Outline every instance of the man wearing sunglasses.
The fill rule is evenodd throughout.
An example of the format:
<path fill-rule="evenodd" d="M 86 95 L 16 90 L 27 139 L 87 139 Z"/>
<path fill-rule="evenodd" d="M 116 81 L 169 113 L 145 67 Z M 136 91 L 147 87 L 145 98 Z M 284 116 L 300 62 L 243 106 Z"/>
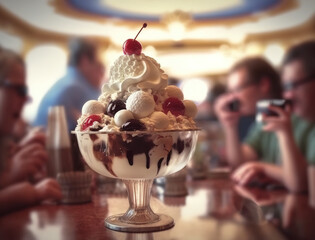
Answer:
<path fill-rule="evenodd" d="M 239 164 L 245 163 L 234 172 L 232 178 L 241 185 L 247 185 L 256 180 L 266 177 L 276 181 L 285 186 L 292 192 L 302 192 L 307 190 L 307 162 L 315 164 L 315 110 L 314 106 L 315 94 L 315 41 L 309 41 L 292 47 L 285 56 L 282 67 L 282 74 L 283 96 L 292 102 L 292 106 L 284 109 L 278 107 L 270 106 L 269 109 L 277 113 L 278 116 L 263 116 L 264 125 L 254 127 L 243 145 L 233 145 L 238 151 L 233 160 Z M 265 161 L 259 163 L 260 158 Z"/>
<path fill-rule="evenodd" d="M 4 132 L 2 133 L 10 133 L 14 123 L 13 119 L 15 120 L 19 118 L 22 110 L 23 106 L 27 99 L 27 87 L 24 82 L 25 76 L 24 64 L 20 63 L 15 65 L 11 70 L 5 72 L 6 65 L 0 66 L 2 74 L 0 82 L 0 102 L 2 103 L 0 106 L 1 107 L 0 112 L 4 114 L 2 114 L 0 120 L 0 125 Z"/>
<path fill-rule="evenodd" d="M 17 55 L 11 51 L 0 48 L 0 215 L 20 208 L 36 204 L 48 199 L 61 199 L 61 191 L 58 183 L 52 179 L 46 179 L 35 181 L 36 174 L 41 171 L 42 167 L 46 164 L 47 155 L 44 143 L 39 140 L 39 135 L 30 135 L 21 142 L 14 144 L 11 142 L 14 125 L 20 118 L 22 110 L 27 98 L 27 88 L 25 78 L 26 78 L 24 61 Z"/>

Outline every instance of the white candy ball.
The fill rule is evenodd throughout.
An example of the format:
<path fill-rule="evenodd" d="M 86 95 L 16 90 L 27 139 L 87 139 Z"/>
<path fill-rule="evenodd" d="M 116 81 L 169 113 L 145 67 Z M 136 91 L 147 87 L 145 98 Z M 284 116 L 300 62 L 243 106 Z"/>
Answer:
<path fill-rule="evenodd" d="M 197 114 L 197 107 L 195 103 L 193 101 L 189 100 L 184 100 L 183 103 L 185 107 L 185 114 L 186 116 L 194 118 Z"/>
<path fill-rule="evenodd" d="M 96 100 L 89 100 L 83 105 L 82 110 L 82 114 L 84 115 L 88 115 L 104 113 L 105 111 L 105 105 L 100 102 Z"/>
<path fill-rule="evenodd" d="M 183 94 L 181 90 L 181 89 L 174 85 L 170 85 L 166 87 L 165 90 L 168 96 L 170 97 L 174 97 L 180 99 L 178 100 L 183 100 L 184 98 Z"/>
<path fill-rule="evenodd" d="M 134 117 L 131 111 L 127 110 L 121 110 L 117 112 L 114 117 L 114 121 L 116 125 L 120 127 L 129 120 L 132 119 L 134 119 Z"/>
<path fill-rule="evenodd" d="M 136 91 L 129 96 L 126 102 L 126 109 L 132 112 L 135 117 L 139 119 L 142 118 L 149 116 L 154 110 L 155 106 L 155 102 L 151 94 L 148 93 L 143 91 Z"/>
<path fill-rule="evenodd" d="M 160 129 L 164 129 L 168 127 L 169 123 L 169 119 L 166 114 L 165 114 L 162 112 L 153 112 L 150 117 L 151 121 L 152 119 L 155 125 L 155 128 Z"/>

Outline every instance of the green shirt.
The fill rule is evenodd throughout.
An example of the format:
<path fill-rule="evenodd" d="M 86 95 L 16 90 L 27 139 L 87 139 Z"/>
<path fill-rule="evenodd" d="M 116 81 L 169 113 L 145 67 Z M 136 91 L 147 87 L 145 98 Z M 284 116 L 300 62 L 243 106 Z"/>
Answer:
<path fill-rule="evenodd" d="M 257 123 L 252 126 L 249 133 L 244 142 L 254 149 L 258 156 L 262 161 L 275 164 L 280 165 L 282 164 L 280 156 L 280 151 L 277 136 L 272 132 L 266 132 L 262 130 L 262 123 Z M 309 163 L 315 164 L 315 124 L 307 122 L 301 118 L 296 116 L 292 116 L 291 119 L 295 141 L 300 150 Z"/>

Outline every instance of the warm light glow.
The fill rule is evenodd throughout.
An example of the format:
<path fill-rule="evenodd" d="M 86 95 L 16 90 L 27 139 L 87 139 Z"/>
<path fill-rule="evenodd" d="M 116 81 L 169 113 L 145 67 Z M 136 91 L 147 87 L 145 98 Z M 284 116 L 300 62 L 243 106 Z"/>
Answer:
<path fill-rule="evenodd" d="M 174 41 L 178 41 L 182 40 L 185 32 L 185 28 L 186 29 L 183 23 L 179 22 L 175 21 L 177 22 L 173 22 L 168 25 L 168 27 L 171 37 Z"/>
<path fill-rule="evenodd" d="M 232 31 L 229 35 L 229 42 L 232 44 L 238 44 L 242 43 L 245 39 L 246 38 L 246 34 L 239 32 L 234 32 Z"/>
<path fill-rule="evenodd" d="M 162 16 L 161 21 L 163 23 L 166 25 L 169 32 L 170 38 L 175 41 L 179 41 L 183 39 L 184 39 L 186 31 L 186 27 L 191 23 L 192 19 L 191 13 L 180 10 L 177 10 L 173 12 L 168 12 Z"/>
<path fill-rule="evenodd" d="M 180 51 L 174 51 L 173 53 L 161 54 L 158 57 L 158 61 L 161 65 L 162 69 L 168 74 L 172 76 L 176 76 L 182 78 L 186 78 L 203 75 L 209 74 L 220 73 L 226 72 L 232 65 L 235 61 L 236 57 L 234 55 L 236 54 L 230 54 L 230 51 L 226 53 L 217 49 L 213 50 L 206 51 L 202 50 L 197 50 L 184 52 Z"/>
<path fill-rule="evenodd" d="M 277 66 L 280 65 L 281 62 L 285 52 L 284 47 L 277 43 L 273 43 L 268 45 L 267 46 L 264 52 L 264 56 L 272 63 Z"/>
<path fill-rule="evenodd" d="M 194 78 L 195 79 L 191 79 L 183 80 L 181 87 L 185 98 L 196 102 L 199 103 L 205 100 L 206 99 L 209 87 L 209 81 L 208 81 L 204 79 Z"/>
<path fill-rule="evenodd" d="M 53 84 L 60 78 L 64 75 L 66 67 L 67 61 L 67 56 L 65 51 L 61 48 L 55 45 L 42 45 L 33 49 L 28 53 L 26 57 L 27 75 L 27 80 L 29 88 L 29 93 L 33 101 L 25 107 L 24 110 L 23 115 L 26 120 L 32 122 L 36 115 L 37 109 L 41 100 L 44 95 Z"/>
<path fill-rule="evenodd" d="M 146 55 L 152 57 L 152 58 L 156 58 L 157 56 L 157 52 L 155 47 L 151 45 L 148 46 L 143 49 L 143 53 L 144 51 Z"/>
<path fill-rule="evenodd" d="M 260 55 L 262 53 L 263 49 L 261 45 L 262 44 L 260 44 L 256 42 L 252 42 L 248 44 L 247 44 L 245 48 L 245 51 L 247 55 L 251 56 L 256 55 Z"/>

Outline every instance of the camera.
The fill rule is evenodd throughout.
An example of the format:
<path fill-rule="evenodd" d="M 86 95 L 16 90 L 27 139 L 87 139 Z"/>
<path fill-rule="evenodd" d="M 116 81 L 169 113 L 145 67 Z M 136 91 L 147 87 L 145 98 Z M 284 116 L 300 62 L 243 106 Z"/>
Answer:
<path fill-rule="evenodd" d="M 279 115 L 275 112 L 269 109 L 269 106 L 274 106 L 279 107 L 283 109 L 288 105 L 290 105 L 292 104 L 291 100 L 285 99 L 271 99 L 267 100 L 262 100 L 257 102 L 256 107 L 257 111 L 256 112 L 256 121 L 261 123 L 263 114 L 264 114 L 267 116 L 277 116 Z"/>
<path fill-rule="evenodd" d="M 240 100 L 237 99 L 233 99 L 235 100 L 229 102 L 227 105 L 227 109 L 230 111 L 234 112 L 238 112 L 240 108 L 240 104 L 241 106 Z"/>

